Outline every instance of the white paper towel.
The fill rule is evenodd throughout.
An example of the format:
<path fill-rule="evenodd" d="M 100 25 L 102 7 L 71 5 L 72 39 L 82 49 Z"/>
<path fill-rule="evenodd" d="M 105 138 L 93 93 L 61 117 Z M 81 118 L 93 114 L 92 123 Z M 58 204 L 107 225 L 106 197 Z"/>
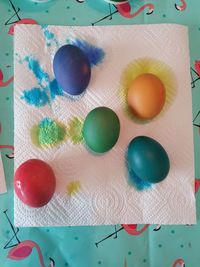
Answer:
<path fill-rule="evenodd" d="M 39 209 L 33 209 L 26 206 L 15 196 L 14 216 L 16 226 L 96 225 L 101 224 L 118 224 L 122 223 L 131 224 L 192 224 L 196 222 L 195 198 L 194 193 L 194 168 L 191 95 L 189 65 L 188 35 L 186 27 L 175 25 L 150 25 L 95 27 L 77 27 L 18 25 L 15 29 L 15 71 L 14 94 L 15 116 L 15 168 L 25 161 L 31 158 L 38 158 L 48 162 L 54 170 L 57 178 L 57 186 L 55 195 L 48 205 Z M 51 104 L 38 108 L 26 104 L 22 98 L 23 90 L 40 86 L 24 60 L 28 55 L 32 55 L 39 60 L 40 64 L 52 81 L 54 77 L 52 69 L 52 58 L 59 46 L 65 44 L 67 39 L 74 37 L 80 38 L 100 47 L 105 51 L 106 55 L 103 64 L 92 69 L 92 79 L 85 95 L 79 101 L 72 101 L 62 96 L 57 96 Z M 176 78 L 176 95 L 164 115 L 146 124 L 139 124 L 129 119 L 125 114 L 119 93 L 121 75 L 129 62 L 146 57 L 162 61 L 170 67 Z M 54 148 L 41 149 L 32 144 L 30 136 L 30 129 L 45 117 L 56 119 L 66 125 L 73 116 L 83 118 L 94 108 L 102 105 L 110 107 L 118 114 L 121 124 L 121 131 L 119 139 L 115 147 L 110 151 L 102 156 L 94 156 L 86 150 L 83 144 L 73 145 L 69 140 Z M 124 162 L 125 152 L 128 144 L 136 135 L 146 135 L 155 139 L 163 145 L 169 154 L 171 165 L 170 173 L 165 181 L 156 185 L 151 189 L 140 192 L 128 185 L 126 170 Z M 80 189 L 75 195 L 66 194 L 66 185 L 72 181 L 79 181 Z"/>

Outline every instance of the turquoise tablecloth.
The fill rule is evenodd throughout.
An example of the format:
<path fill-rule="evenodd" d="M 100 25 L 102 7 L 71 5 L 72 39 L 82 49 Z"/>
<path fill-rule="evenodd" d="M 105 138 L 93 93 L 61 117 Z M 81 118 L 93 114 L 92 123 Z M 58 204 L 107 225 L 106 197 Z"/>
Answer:
<path fill-rule="evenodd" d="M 200 261 L 200 195 L 196 192 L 198 224 L 194 226 L 162 226 L 157 232 L 154 225 L 147 227 L 138 225 L 138 230 L 145 227 L 141 234 L 136 236 L 130 235 L 120 226 L 82 227 L 48 228 L 37 228 L 17 229 L 12 227 L 13 215 L 13 189 L 12 185 L 13 169 L 12 149 L 1 147 L 5 145 L 13 145 L 13 84 L 12 80 L 13 70 L 13 36 L 8 32 L 13 23 L 21 19 L 30 18 L 35 20 L 40 24 L 79 25 L 131 24 L 146 23 L 179 23 L 189 26 L 190 34 L 191 64 L 191 72 L 195 81 L 191 88 L 193 96 L 193 113 L 194 119 L 200 109 L 200 67 L 194 63 L 200 58 L 200 0 L 189 1 L 171 0 L 149 0 L 154 6 L 154 14 L 146 15 L 148 8 L 142 11 L 135 17 L 128 19 L 121 16 L 113 5 L 109 6 L 102 0 L 87 0 L 83 1 L 69 0 L 56 0 L 46 4 L 31 3 L 27 0 L 0 0 L 0 122 L 1 126 L 0 141 L 1 149 L 8 189 L 8 193 L 0 196 L 0 267 L 24 267 L 50 266 L 93 267 L 97 266 L 108 267 L 160 267 L 183 266 L 184 261 L 186 267 L 200 267 Z M 196 178 L 200 177 L 200 142 L 199 127 L 200 119 L 198 115 L 194 122 L 195 166 Z M 149 1 L 132 0 L 132 14 Z M 109 235 L 110 237 L 96 246 L 97 242 Z M 175 4 L 182 9 L 182 11 L 176 9 Z M 118 229 L 118 234 L 110 235 Z M 20 250 L 19 241 L 22 246 Z"/>

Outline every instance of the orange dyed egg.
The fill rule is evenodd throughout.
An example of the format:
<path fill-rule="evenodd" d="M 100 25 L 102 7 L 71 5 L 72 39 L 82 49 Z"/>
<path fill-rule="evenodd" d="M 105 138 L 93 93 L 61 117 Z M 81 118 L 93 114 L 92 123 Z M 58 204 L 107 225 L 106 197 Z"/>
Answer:
<path fill-rule="evenodd" d="M 145 73 L 143 74 L 138 76 L 132 83 L 129 89 L 128 88 L 128 93 L 127 98 L 128 104 L 134 115 L 142 119 L 146 120 L 147 119 L 151 119 L 158 115 L 161 111 L 165 103 L 165 88 L 162 82 L 156 75 L 149 73 Z"/>

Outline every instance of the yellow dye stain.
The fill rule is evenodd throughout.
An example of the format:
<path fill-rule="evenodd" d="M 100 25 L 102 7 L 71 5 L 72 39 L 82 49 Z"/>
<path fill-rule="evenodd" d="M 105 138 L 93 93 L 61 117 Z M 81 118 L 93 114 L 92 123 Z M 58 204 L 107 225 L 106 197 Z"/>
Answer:
<path fill-rule="evenodd" d="M 80 119 L 76 117 L 74 117 L 69 121 L 68 126 L 68 137 L 74 145 L 77 144 L 79 144 L 83 142 L 82 129 L 83 125 L 83 121 Z"/>
<path fill-rule="evenodd" d="M 79 192 L 79 191 L 81 187 L 81 185 L 79 181 L 72 181 L 74 182 L 70 182 L 66 187 L 67 194 L 71 196 L 74 195 Z"/>
<path fill-rule="evenodd" d="M 142 74 L 149 73 L 156 75 L 162 82 L 164 84 L 166 92 L 166 99 L 165 104 L 160 114 L 153 119 L 153 120 L 163 115 L 173 101 L 176 95 L 176 79 L 174 74 L 168 65 L 167 65 L 161 61 L 156 60 L 148 58 L 143 58 L 134 61 L 128 64 L 122 75 L 121 80 L 120 95 L 123 103 L 124 109 L 128 116 L 135 121 L 142 124 L 143 124 L 149 121 L 145 121 L 141 120 L 135 116 L 134 115 L 130 109 L 127 102 L 127 97 L 128 91 L 132 83 L 135 78 Z"/>
<path fill-rule="evenodd" d="M 39 142 L 38 135 L 39 137 L 39 127 L 36 125 L 32 127 L 30 133 L 31 139 L 33 144 L 37 147 L 41 148 L 41 146 Z"/>

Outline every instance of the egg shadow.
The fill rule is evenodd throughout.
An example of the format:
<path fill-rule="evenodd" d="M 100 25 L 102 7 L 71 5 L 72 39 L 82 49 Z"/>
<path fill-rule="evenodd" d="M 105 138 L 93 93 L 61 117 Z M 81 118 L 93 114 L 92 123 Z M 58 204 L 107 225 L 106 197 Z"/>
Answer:
<path fill-rule="evenodd" d="M 80 101 L 87 93 L 87 87 L 86 90 L 80 94 L 78 95 L 71 95 L 67 93 L 63 90 L 63 97 L 64 97 L 70 101 L 73 102 Z"/>
<path fill-rule="evenodd" d="M 86 149 L 88 153 L 92 154 L 94 156 L 98 156 L 99 157 L 103 156 L 109 152 L 110 150 L 106 152 L 102 153 L 100 153 L 96 152 L 91 149 L 90 148 L 86 143 L 85 140 L 83 144 L 83 145 L 85 149 Z"/>
<path fill-rule="evenodd" d="M 115 144 L 112 148 L 105 152 L 101 153 L 96 152 L 91 149 L 87 144 L 84 139 L 83 137 L 83 141 L 82 143 L 84 147 L 87 151 L 89 153 L 94 156 L 101 157 L 105 155 L 111 151 L 115 146 L 117 143 L 117 141 Z M 83 134 L 81 135 L 83 136 Z"/>

